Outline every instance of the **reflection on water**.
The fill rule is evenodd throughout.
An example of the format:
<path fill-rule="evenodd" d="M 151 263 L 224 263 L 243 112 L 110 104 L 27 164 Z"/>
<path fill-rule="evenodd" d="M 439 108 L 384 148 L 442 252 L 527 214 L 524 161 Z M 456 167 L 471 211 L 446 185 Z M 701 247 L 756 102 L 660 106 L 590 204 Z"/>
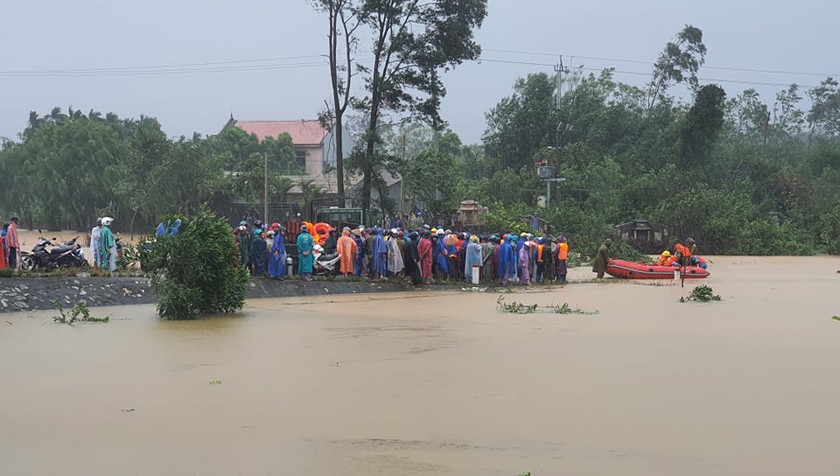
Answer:
<path fill-rule="evenodd" d="M 840 325 L 830 317 L 840 312 L 833 297 L 840 283 L 840 261 L 828 258 L 749 258 L 715 258 L 709 285 L 725 300 L 715 304 L 677 303 L 695 284 L 656 283 L 582 284 L 511 296 L 524 304 L 563 304 L 601 312 L 596 316 L 512 315 L 495 311 L 496 294 L 431 292 L 250 301 L 243 313 L 188 322 L 159 321 L 152 306 L 93 309 L 94 316 L 112 315 L 111 324 L 66 326 L 51 323 L 51 312 L 9 315 L 0 324 L 0 474 L 125 474 L 158 475 L 305 474 L 328 475 L 548 474 L 743 475 L 834 474 L 838 461 L 833 443 L 840 438 L 840 414 L 834 407 L 840 391 Z M 572 279 L 589 279 L 588 269 L 575 269 Z"/>

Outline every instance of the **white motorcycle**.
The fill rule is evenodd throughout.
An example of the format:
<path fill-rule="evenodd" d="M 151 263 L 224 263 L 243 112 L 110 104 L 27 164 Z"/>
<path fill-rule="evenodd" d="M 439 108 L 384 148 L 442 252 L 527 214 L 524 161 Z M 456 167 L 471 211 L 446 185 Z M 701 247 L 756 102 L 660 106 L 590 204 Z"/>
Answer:
<path fill-rule="evenodd" d="M 318 244 L 315 244 L 313 248 L 314 264 L 314 274 L 319 276 L 332 275 L 336 275 L 338 271 L 338 264 L 341 258 L 341 254 L 337 253 L 328 255 L 324 253 L 324 249 Z"/>

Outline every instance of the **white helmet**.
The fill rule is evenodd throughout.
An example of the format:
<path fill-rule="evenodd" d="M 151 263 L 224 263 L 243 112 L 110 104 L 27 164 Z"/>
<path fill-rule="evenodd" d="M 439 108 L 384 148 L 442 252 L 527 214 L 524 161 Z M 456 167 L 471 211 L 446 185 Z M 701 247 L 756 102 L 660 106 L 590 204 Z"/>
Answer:
<path fill-rule="evenodd" d="M 102 218 L 102 225 L 106 226 L 110 226 L 112 223 L 114 219 L 110 217 L 106 217 Z"/>

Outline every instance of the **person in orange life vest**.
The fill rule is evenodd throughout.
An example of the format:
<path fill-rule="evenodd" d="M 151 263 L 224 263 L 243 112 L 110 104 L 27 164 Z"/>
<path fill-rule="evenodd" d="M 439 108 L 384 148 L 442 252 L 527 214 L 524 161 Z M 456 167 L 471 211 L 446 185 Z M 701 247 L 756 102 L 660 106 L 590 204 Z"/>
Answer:
<path fill-rule="evenodd" d="M 671 255 L 670 251 L 666 250 L 664 250 L 661 254 L 657 262 L 657 265 L 662 266 L 669 266 L 671 261 Z"/>
<path fill-rule="evenodd" d="M 563 284 L 566 280 L 567 270 L 567 260 L 569 247 L 565 238 L 562 234 L 557 238 L 557 258 L 555 267 L 556 273 L 556 279 Z"/>
<path fill-rule="evenodd" d="M 535 271 L 535 282 L 540 283 L 543 281 L 545 267 L 545 263 L 543 253 L 545 247 L 544 243 L 544 239 L 538 238 L 531 244 L 535 249 L 534 257 L 536 262 Z"/>

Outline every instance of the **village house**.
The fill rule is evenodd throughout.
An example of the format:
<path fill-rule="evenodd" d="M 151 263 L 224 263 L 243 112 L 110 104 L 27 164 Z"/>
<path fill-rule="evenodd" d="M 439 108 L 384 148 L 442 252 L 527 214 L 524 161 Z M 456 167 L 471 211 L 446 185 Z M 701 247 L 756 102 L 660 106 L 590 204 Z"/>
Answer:
<path fill-rule="evenodd" d="M 337 193 L 337 179 L 335 170 L 336 162 L 336 148 L 334 132 L 326 130 L 319 120 L 290 120 L 240 121 L 231 117 L 222 130 L 232 127 L 236 127 L 248 133 L 254 134 L 260 142 L 269 137 L 276 138 L 285 132 L 290 135 L 295 148 L 296 157 L 299 165 L 305 169 L 306 175 L 288 176 L 295 182 L 302 180 L 312 180 L 316 186 L 323 188 L 328 193 Z M 343 143 L 344 157 L 348 157 L 353 148 L 352 140 L 348 134 L 344 134 Z M 300 187 L 296 186 L 290 191 L 290 195 L 300 194 Z M 330 171 L 325 175 L 324 170 Z"/>

